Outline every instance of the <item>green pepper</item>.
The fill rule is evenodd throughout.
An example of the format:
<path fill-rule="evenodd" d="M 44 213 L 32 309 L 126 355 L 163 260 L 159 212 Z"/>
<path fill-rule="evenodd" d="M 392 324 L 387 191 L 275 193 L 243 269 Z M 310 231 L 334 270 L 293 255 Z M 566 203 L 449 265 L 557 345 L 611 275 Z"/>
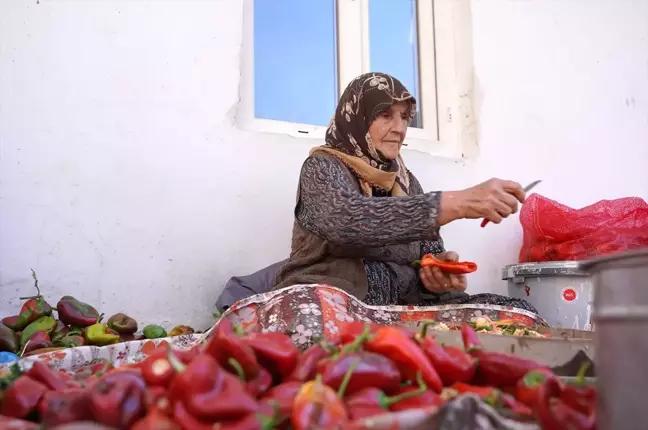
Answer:
<path fill-rule="evenodd" d="M 85 345 L 85 340 L 83 336 L 75 334 L 68 334 L 63 337 L 56 342 L 56 346 L 66 347 L 67 348 L 71 348 Z"/>
<path fill-rule="evenodd" d="M 30 324 L 25 328 L 21 334 L 21 344 L 23 347 L 32 335 L 38 332 L 46 332 L 48 335 L 53 331 L 57 324 L 57 321 L 53 317 L 49 316 L 42 316 Z"/>
<path fill-rule="evenodd" d="M 57 304 L 57 308 L 59 319 L 64 323 L 68 325 L 86 327 L 98 323 L 101 319 L 101 317 L 95 308 L 88 304 L 80 301 L 71 296 L 63 296 Z"/>
<path fill-rule="evenodd" d="M 107 326 L 112 329 L 121 334 L 126 333 L 134 333 L 138 330 L 138 325 L 136 320 L 123 313 L 117 313 L 110 317 L 107 322 Z"/>
<path fill-rule="evenodd" d="M 15 332 L 8 327 L 3 324 L 0 324 L 0 351 L 3 351 L 15 353 L 19 351 L 19 338 L 16 332 Z"/>
<path fill-rule="evenodd" d="M 165 329 L 162 327 L 158 325 L 147 325 L 143 330 L 144 337 L 148 339 L 153 339 L 167 337 L 167 333 Z"/>
<path fill-rule="evenodd" d="M 119 341 L 119 335 L 102 323 L 96 323 L 86 328 L 86 332 L 85 337 L 89 344 L 99 346 L 103 346 L 118 343 Z"/>

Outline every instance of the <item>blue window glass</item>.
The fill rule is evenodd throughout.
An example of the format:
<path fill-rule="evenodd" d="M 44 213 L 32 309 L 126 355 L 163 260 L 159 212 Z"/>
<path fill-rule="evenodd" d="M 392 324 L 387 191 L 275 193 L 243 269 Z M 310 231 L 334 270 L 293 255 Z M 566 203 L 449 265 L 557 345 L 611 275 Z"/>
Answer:
<path fill-rule="evenodd" d="M 416 0 L 369 0 L 369 18 L 370 64 L 371 71 L 388 73 L 399 79 L 418 100 L 417 113 L 411 127 L 422 127 L 421 116 L 421 104 L 419 88 L 419 78 L 418 39 L 416 5 Z"/>
<path fill-rule="evenodd" d="M 254 95 L 255 117 L 267 119 L 325 126 L 329 123 L 336 107 L 338 96 L 336 26 L 335 0 L 254 0 Z"/>

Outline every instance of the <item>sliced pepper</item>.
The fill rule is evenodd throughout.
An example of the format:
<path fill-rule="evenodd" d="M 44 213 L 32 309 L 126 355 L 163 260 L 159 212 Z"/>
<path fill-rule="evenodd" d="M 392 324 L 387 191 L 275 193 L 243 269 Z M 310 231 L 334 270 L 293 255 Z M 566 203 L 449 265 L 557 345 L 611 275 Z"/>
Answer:
<path fill-rule="evenodd" d="M 367 387 L 373 387 L 386 392 L 391 393 L 395 391 L 400 387 L 401 373 L 394 362 L 385 356 L 379 354 L 363 351 L 355 353 L 342 353 L 339 357 L 333 358 L 326 358 L 320 361 L 317 368 L 317 373 L 321 375 L 324 384 L 336 390 L 340 387 L 350 367 L 355 363 L 355 367 L 350 377 L 346 390 L 349 395 Z"/>
<path fill-rule="evenodd" d="M 250 346 L 244 343 L 240 337 L 235 333 L 231 322 L 226 318 L 222 318 L 219 322 L 214 334 L 205 348 L 205 352 L 215 358 L 220 365 L 232 371 L 237 371 L 232 366 L 230 359 L 232 359 L 242 367 L 246 379 L 252 379 L 256 377 L 260 370 L 260 366 L 254 352 Z"/>
<path fill-rule="evenodd" d="M 450 262 L 441 260 L 431 254 L 425 254 L 420 262 L 416 261 L 415 264 L 419 263 L 421 267 L 438 267 L 443 272 L 453 274 L 467 274 L 475 272 L 477 269 L 477 264 L 473 262 Z"/>
<path fill-rule="evenodd" d="M 186 366 L 169 350 L 169 361 L 175 370 L 179 372 L 173 380 L 169 390 L 169 397 L 172 402 L 180 402 L 184 404 L 189 412 L 199 420 L 210 420 L 215 421 L 223 419 L 239 419 L 248 414 L 256 412 L 258 406 L 254 399 L 246 392 L 241 382 L 235 377 L 221 368 L 216 360 L 210 354 L 201 354 L 194 359 Z"/>
<path fill-rule="evenodd" d="M 80 301 L 71 296 L 63 296 L 57 304 L 58 317 L 65 324 L 73 326 L 86 327 L 98 323 L 100 320 L 100 316 L 98 312 L 95 308 L 88 304 Z"/>
<path fill-rule="evenodd" d="M 23 375 L 17 378 L 3 393 L 2 400 L 0 407 L 0 415 L 18 418 L 24 418 L 30 415 L 37 407 L 39 402 L 49 389 L 43 384 L 26 375 Z"/>
<path fill-rule="evenodd" d="M 15 353 L 19 351 L 20 346 L 19 341 L 19 337 L 16 332 L 11 329 L 4 324 L 0 324 L 0 351 L 5 351 Z"/>
<path fill-rule="evenodd" d="M 428 358 L 412 338 L 407 336 L 403 331 L 391 326 L 384 326 L 377 331 L 375 335 L 371 336 L 364 345 L 367 350 L 373 352 L 380 354 L 392 360 L 401 372 L 402 376 L 412 381 L 416 380 L 418 372 L 421 372 L 424 381 L 428 388 L 436 392 L 441 392 L 443 384 L 436 370 Z"/>
<path fill-rule="evenodd" d="M 96 323 L 86 328 L 85 337 L 87 343 L 91 345 L 102 346 L 118 343 L 120 339 L 119 334 L 115 332 L 108 328 L 105 324 L 101 323 Z"/>
<path fill-rule="evenodd" d="M 24 348 L 24 346 L 31 336 L 38 332 L 44 332 L 49 335 L 54 329 L 57 323 L 55 319 L 50 316 L 42 316 L 30 324 L 25 328 L 21 334 L 21 344 Z"/>
<path fill-rule="evenodd" d="M 120 334 L 131 334 L 136 332 L 138 328 L 138 325 L 136 320 L 123 313 L 118 313 L 111 316 L 106 323 L 108 327 Z"/>
<path fill-rule="evenodd" d="M 282 378 L 290 375 L 295 368 L 299 354 L 298 350 L 290 338 L 283 333 L 272 332 L 266 333 L 252 333 L 243 338 L 243 343 L 249 346 L 256 355 L 261 364 L 272 373 Z"/>

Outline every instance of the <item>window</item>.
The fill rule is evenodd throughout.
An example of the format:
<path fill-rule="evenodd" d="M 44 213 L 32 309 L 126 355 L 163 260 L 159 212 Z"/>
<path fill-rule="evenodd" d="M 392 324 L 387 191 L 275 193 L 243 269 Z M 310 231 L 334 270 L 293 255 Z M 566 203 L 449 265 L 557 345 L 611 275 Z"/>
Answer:
<path fill-rule="evenodd" d="M 243 128 L 298 136 L 322 138 L 335 109 L 339 96 L 349 82 L 361 73 L 373 71 L 389 73 L 401 80 L 418 101 L 418 112 L 408 133 L 407 143 L 410 148 L 451 156 L 466 155 L 466 145 L 475 145 L 472 109 L 472 62 L 469 0 L 245 0 L 241 100 L 236 119 Z"/>

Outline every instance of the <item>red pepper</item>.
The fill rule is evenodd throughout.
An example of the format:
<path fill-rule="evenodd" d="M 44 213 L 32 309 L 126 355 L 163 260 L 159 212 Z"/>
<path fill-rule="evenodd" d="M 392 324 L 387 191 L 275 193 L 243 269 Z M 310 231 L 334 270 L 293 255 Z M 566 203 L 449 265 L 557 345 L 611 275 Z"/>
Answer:
<path fill-rule="evenodd" d="M 348 396 L 345 402 L 350 415 L 351 419 L 357 420 L 383 414 L 391 410 L 393 406 L 408 399 L 424 395 L 428 390 L 420 377 L 419 380 L 419 387 L 412 390 L 401 389 L 399 395 L 389 397 L 384 391 L 374 387 L 368 387 Z"/>
<path fill-rule="evenodd" d="M 262 399 L 262 403 L 272 403 L 278 406 L 280 415 L 285 416 L 290 416 L 292 413 L 294 401 L 297 394 L 303 385 L 301 382 L 290 381 L 277 385 L 270 389 Z"/>
<path fill-rule="evenodd" d="M 246 379 L 250 379 L 256 377 L 260 370 L 260 366 L 254 352 L 250 346 L 245 343 L 235 332 L 231 322 L 226 318 L 222 318 L 219 323 L 212 338 L 205 348 L 206 353 L 214 357 L 220 365 L 231 370 L 236 371 L 232 364 L 230 358 L 235 360 L 242 368 Z"/>
<path fill-rule="evenodd" d="M 435 392 L 428 389 L 420 393 L 420 388 L 413 386 L 407 386 L 400 389 L 396 394 L 396 396 L 405 396 L 410 393 L 415 393 L 415 394 L 400 400 L 391 406 L 390 410 L 394 412 L 420 408 L 428 408 L 432 406 L 441 407 L 446 402 Z"/>
<path fill-rule="evenodd" d="M 395 363 L 387 357 L 374 353 L 362 351 L 357 353 L 343 353 L 339 357 L 333 358 L 326 358 L 320 361 L 317 368 L 317 373 L 321 375 L 324 384 L 336 390 L 338 389 L 352 364 L 356 363 L 355 367 L 350 377 L 346 390 L 346 394 L 352 394 L 366 387 L 373 387 L 386 392 L 391 393 L 397 390 L 400 386 L 401 378 L 401 374 Z"/>
<path fill-rule="evenodd" d="M 321 378 L 317 378 L 313 381 L 304 383 L 295 397 L 291 418 L 292 428 L 295 430 L 307 430 L 317 428 L 334 428 L 348 422 L 348 413 L 344 405 L 334 390 L 321 382 Z"/>
<path fill-rule="evenodd" d="M 449 387 L 460 394 L 470 393 L 475 395 L 488 404 L 496 408 L 502 407 L 503 402 L 503 396 L 501 391 L 496 388 L 488 386 L 476 386 L 464 383 L 458 382 Z"/>
<path fill-rule="evenodd" d="M 529 372 L 522 378 L 518 381 L 515 392 L 515 395 L 521 402 L 534 409 L 536 408 L 540 400 L 540 393 L 542 385 L 543 385 L 548 377 L 552 377 L 553 373 L 544 369 L 537 370 L 533 370 Z"/>
<path fill-rule="evenodd" d="M 22 353 L 24 355 L 28 354 L 39 349 L 48 348 L 52 347 L 52 343 L 49 334 L 43 331 L 39 331 L 30 336 L 24 346 Z"/>
<path fill-rule="evenodd" d="M 478 356 L 483 349 L 483 347 L 475 331 L 468 323 L 464 322 L 461 327 L 461 331 L 464 348 L 467 352 L 474 356 Z"/>
<path fill-rule="evenodd" d="M 359 337 L 366 333 L 368 328 L 370 336 L 376 334 L 384 325 L 373 323 L 367 323 L 360 321 L 353 321 L 353 322 L 343 324 L 340 331 L 340 342 L 343 344 L 348 344 L 354 342 Z M 415 333 L 403 327 L 394 327 L 408 337 L 413 338 Z"/>
<path fill-rule="evenodd" d="M 427 329 L 432 323 L 425 323 L 417 337 L 421 348 L 439 374 L 444 384 L 448 386 L 456 382 L 469 382 L 474 376 L 477 366 L 476 359 L 461 349 L 454 347 L 443 347 L 437 343 L 434 337 L 426 335 Z"/>
<path fill-rule="evenodd" d="M 249 346 L 254 352 L 261 363 L 274 374 L 284 378 L 292 373 L 295 368 L 299 354 L 298 350 L 290 338 L 286 334 L 275 332 L 270 332 L 266 333 L 252 333 L 243 338 L 243 342 Z"/>
<path fill-rule="evenodd" d="M 88 304 L 80 301 L 71 296 L 63 296 L 57 304 L 58 317 L 64 324 L 82 327 L 86 327 L 97 323 L 101 318 L 98 312 L 95 308 Z"/>
<path fill-rule="evenodd" d="M 3 393 L 2 400 L 0 407 L 0 415 L 3 415 L 16 418 L 25 418 L 35 410 L 38 404 L 48 389 L 45 385 L 26 375 L 23 375 L 17 378 Z"/>
<path fill-rule="evenodd" d="M 180 426 L 171 419 L 156 408 L 152 408 L 147 412 L 146 416 L 135 423 L 131 429 L 132 430 L 179 430 Z"/>
<path fill-rule="evenodd" d="M 414 381 L 418 372 L 421 372 L 424 381 L 429 388 L 436 392 L 441 392 L 443 384 L 436 370 L 428 358 L 415 342 L 414 340 L 395 327 L 388 326 L 384 326 L 366 341 L 365 348 L 369 351 L 380 354 L 392 360 L 405 378 Z"/>
<path fill-rule="evenodd" d="M 263 395 L 272 387 L 273 379 L 271 374 L 265 369 L 261 367 L 259 374 L 253 379 L 249 381 L 245 382 L 245 388 L 248 393 L 255 398 L 257 398 Z"/>
<path fill-rule="evenodd" d="M 561 394 L 562 386 L 556 377 L 549 377 L 541 387 L 540 396 L 540 401 L 536 410 L 538 420 L 542 426 L 543 430 L 562 430 L 566 429 L 575 430 L 591 430 L 595 429 L 595 414 L 585 415 L 568 406 L 558 398 Z"/>
<path fill-rule="evenodd" d="M 25 327 L 38 318 L 35 314 L 21 314 L 5 317 L 1 320 L 2 324 L 6 326 L 15 331 L 22 331 Z"/>
<path fill-rule="evenodd" d="M 420 263 L 420 267 L 438 267 L 442 271 L 446 273 L 457 274 L 466 274 L 475 272 L 477 269 L 477 265 L 472 262 L 450 262 L 441 260 L 431 254 L 425 254 L 420 262 L 415 261 L 415 263 Z"/>
<path fill-rule="evenodd" d="M 279 416 L 277 408 L 267 403 L 261 404 L 258 412 L 249 415 L 235 422 L 224 424 L 220 424 L 218 430 L 273 430 L 280 424 L 283 418 Z"/>
<path fill-rule="evenodd" d="M 109 427 L 122 428 L 128 428 L 144 414 L 144 391 L 135 381 L 123 378 L 121 379 L 115 378 L 114 380 L 104 379 L 100 380 L 93 387 L 90 396 L 89 405 L 94 417 L 96 421 Z"/>
<path fill-rule="evenodd" d="M 531 408 L 517 399 L 513 396 L 509 394 L 503 393 L 502 396 L 502 406 L 517 415 L 522 416 L 532 416 L 533 412 Z"/>
<path fill-rule="evenodd" d="M 61 391 L 50 391 L 45 394 L 40 402 L 38 407 L 42 424 L 47 428 L 51 428 L 60 425 L 81 421 L 91 421 L 93 417 L 89 405 L 90 391 L 83 389 L 69 389 Z"/>
<path fill-rule="evenodd" d="M 25 373 L 35 380 L 42 383 L 50 390 L 64 390 L 67 386 L 66 379 L 62 376 L 61 372 L 52 370 L 44 361 L 34 361 L 30 370 Z"/>
<path fill-rule="evenodd" d="M 154 386 L 168 386 L 175 375 L 175 371 L 169 363 L 168 359 L 165 357 L 149 357 L 143 361 L 141 365 L 142 375 L 147 384 Z"/>
<path fill-rule="evenodd" d="M 174 404 L 173 409 L 173 415 L 175 423 L 179 425 L 183 430 L 215 430 L 215 426 L 208 422 L 202 421 L 194 417 L 187 409 L 184 403 L 179 401 Z"/>
<path fill-rule="evenodd" d="M 560 398 L 564 403 L 582 413 L 589 414 L 596 409 L 597 392 L 593 385 L 587 384 L 585 381 L 585 375 L 590 365 L 590 362 L 584 362 L 579 370 L 575 382 L 565 384 L 561 393 Z"/>
<path fill-rule="evenodd" d="M 323 359 L 329 356 L 331 353 L 320 344 L 314 344 L 300 355 L 299 355 L 294 369 L 290 376 L 285 379 L 289 380 L 300 381 L 304 382 L 313 379 L 316 373 L 318 362 Z"/>
<path fill-rule="evenodd" d="M 535 361 L 504 353 L 484 351 L 479 354 L 478 370 L 475 378 L 482 385 L 491 385 L 501 387 L 515 385 L 529 372 L 533 370 L 544 369 L 548 371 L 547 367 L 542 365 Z"/>
<path fill-rule="evenodd" d="M 169 390 L 169 397 L 172 402 L 182 402 L 190 413 L 200 420 L 208 420 L 215 421 L 225 419 L 238 419 L 248 414 L 256 412 L 258 407 L 255 401 L 245 390 L 241 382 L 235 377 L 221 368 L 216 360 L 210 354 L 202 354 L 198 356 L 185 367 L 169 350 L 169 360 L 172 366 L 179 372 L 174 379 Z"/>

